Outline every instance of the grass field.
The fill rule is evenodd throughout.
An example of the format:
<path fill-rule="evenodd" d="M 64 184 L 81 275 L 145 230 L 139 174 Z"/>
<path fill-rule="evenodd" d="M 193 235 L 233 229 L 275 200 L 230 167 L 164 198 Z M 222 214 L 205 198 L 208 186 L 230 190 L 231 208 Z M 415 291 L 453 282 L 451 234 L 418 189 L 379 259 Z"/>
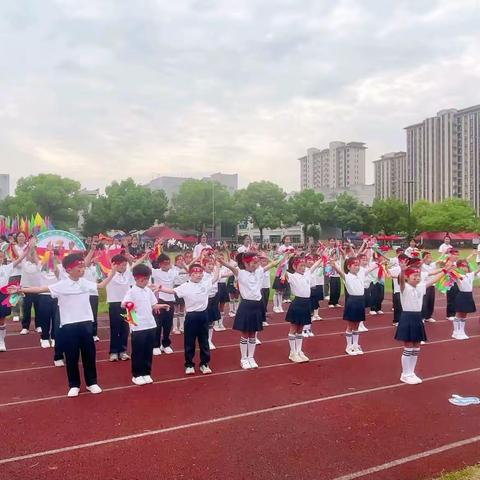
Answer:
<path fill-rule="evenodd" d="M 435 480 L 480 480 L 480 467 L 476 466 L 475 467 L 471 467 L 455 472 L 445 474 Z"/>

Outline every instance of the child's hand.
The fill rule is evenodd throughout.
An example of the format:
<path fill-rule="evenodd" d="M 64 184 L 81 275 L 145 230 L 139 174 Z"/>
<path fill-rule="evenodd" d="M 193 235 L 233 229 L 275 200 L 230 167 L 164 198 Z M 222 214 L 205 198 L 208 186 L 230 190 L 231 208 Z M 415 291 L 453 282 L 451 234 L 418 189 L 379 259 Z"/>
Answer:
<path fill-rule="evenodd" d="M 170 308 L 170 306 L 166 304 L 155 304 L 153 307 L 153 309 L 154 313 L 158 314 L 162 310 L 167 310 L 167 312 Z"/>

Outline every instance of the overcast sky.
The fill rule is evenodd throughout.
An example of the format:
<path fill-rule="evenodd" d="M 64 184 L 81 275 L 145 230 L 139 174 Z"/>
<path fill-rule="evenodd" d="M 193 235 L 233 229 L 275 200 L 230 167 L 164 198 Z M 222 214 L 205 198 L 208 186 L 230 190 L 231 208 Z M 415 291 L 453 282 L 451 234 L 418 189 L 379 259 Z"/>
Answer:
<path fill-rule="evenodd" d="M 80 180 L 85 187 L 103 187 L 111 181 L 131 176 L 142 183 L 158 175 L 202 176 L 219 171 L 240 174 L 241 187 L 254 180 L 269 179 L 289 190 L 299 190 L 299 158 L 309 146 L 324 147 L 332 140 L 367 142 L 367 164 L 383 153 L 405 149 L 404 126 L 418 122 L 444 108 L 462 108 L 480 103 L 480 0 L 245 0 L 172 0 L 1 0 L 0 5 L 0 173 L 10 173 L 14 182 L 21 176 L 50 171 Z M 368 180 L 374 181 L 370 164 Z"/>

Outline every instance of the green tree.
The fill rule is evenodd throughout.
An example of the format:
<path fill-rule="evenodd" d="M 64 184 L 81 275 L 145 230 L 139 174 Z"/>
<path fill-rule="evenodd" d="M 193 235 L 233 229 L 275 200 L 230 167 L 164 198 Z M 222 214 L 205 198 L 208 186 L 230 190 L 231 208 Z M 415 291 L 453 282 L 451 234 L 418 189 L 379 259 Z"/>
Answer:
<path fill-rule="evenodd" d="M 286 195 L 284 191 L 277 185 L 268 181 L 263 181 L 259 182 L 252 182 L 244 189 L 240 190 L 235 193 L 234 199 L 239 218 L 253 222 L 254 226 L 260 230 L 260 242 L 263 243 L 263 230 L 266 228 L 276 228 L 280 226 L 285 216 L 289 214 L 288 204 L 285 199 Z"/>
<path fill-rule="evenodd" d="M 0 213 L 12 216 L 16 215 L 29 217 L 37 212 L 44 216 L 49 216 L 57 228 L 68 229 L 77 225 L 79 211 L 86 207 L 87 201 L 80 191 L 80 183 L 72 179 L 53 174 L 41 174 L 22 178 L 18 181 L 14 196 L 10 196 L 0 203 Z"/>
<path fill-rule="evenodd" d="M 173 196 L 171 208 L 168 218 L 171 223 L 181 228 L 192 228 L 198 231 L 205 231 L 206 228 L 216 226 L 225 221 L 235 221 L 235 213 L 233 207 L 232 197 L 226 187 L 218 182 L 214 182 L 205 180 L 187 180 L 182 184 L 178 193 Z"/>
<path fill-rule="evenodd" d="M 115 181 L 105 189 L 105 196 L 94 199 L 88 212 L 85 217 L 84 234 L 90 234 L 111 229 L 118 229 L 126 231 L 149 228 L 156 220 L 163 222 L 168 206 L 168 200 L 163 190 L 152 191 L 145 187 L 137 184 L 130 178 L 119 182 Z"/>
<path fill-rule="evenodd" d="M 436 203 L 431 203 L 423 200 L 415 203 L 412 209 L 412 215 L 415 219 L 420 231 L 435 231 L 454 232 L 467 231 L 471 232 L 477 230 L 479 226 L 479 220 L 474 209 L 468 201 L 456 198 L 452 198 Z"/>
<path fill-rule="evenodd" d="M 408 231 L 408 219 L 409 213 L 407 204 L 396 198 L 391 197 L 384 200 L 380 199 L 375 199 L 371 208 L 371 212 L 374 218 L 374 232 L 383 231 L 388 235 L 399 232 Z"/>
<path fill-rule="evenodd" d="M 316 192 L 312 189 L 306 189 L 292 196 L 288 202 L 290 209 L 293 214 L 296 221 L 303 224 L 303 230 L 305 241 L 307 238 L 307 234 L 309 227 L 319 225 L 322 219 L 322 206 L 324 198 L 323 194 Z"/>
<path fill-rule="evenodd" d="M 360 231 L 369 228 L 370 212 L 369 207 L 360 202 L 354 197 L 346 193 L 342 193 L 336 197 L 332 212 L 334 225 L 342 230 L 342 238 L 345 230 Z M 332 218 L 328 221 L 331 222 Z"/>

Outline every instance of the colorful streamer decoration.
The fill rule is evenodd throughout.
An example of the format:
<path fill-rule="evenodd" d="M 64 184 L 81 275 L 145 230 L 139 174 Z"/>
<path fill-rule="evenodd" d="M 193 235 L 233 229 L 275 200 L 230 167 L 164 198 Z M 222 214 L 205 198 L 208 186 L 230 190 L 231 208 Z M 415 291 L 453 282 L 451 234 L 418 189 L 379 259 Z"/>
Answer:
<path fill-rule="evenodd" d="M 129 325 L 137 326 L 138 324 L 138 320 L 137 313 L 135 309 L 135 304 L 132 302 L 126 302 L 125 306 L 127 313 L 127 314 L 123 316 L 126 318 L 127 323 L 129 323 Z"/>
<path fill-rule="evenodd" d="M 440 292 L 446 294 L 454 284 L 457 279 L 463 278 L 462 271 L 457 269 L 458 270 L 451 270 L 445 273 L 437 282 L 435 286 Z"/>
<path fill-rule="evenodd" d="M 6 295 L 5 299 L 2 301 L 2 305 L 6 306 L 7 307 L 13 307 L 17 305 L 19 301 L 22 296 L 22 294 L 18 292 L 13 293 L 9 293 L 9 289 L 14 286 L 14 287 L 18 287 L 20 283 L 16 282 L 12 282 L 0 288 L 0 292 L 4 295 Z"/>

